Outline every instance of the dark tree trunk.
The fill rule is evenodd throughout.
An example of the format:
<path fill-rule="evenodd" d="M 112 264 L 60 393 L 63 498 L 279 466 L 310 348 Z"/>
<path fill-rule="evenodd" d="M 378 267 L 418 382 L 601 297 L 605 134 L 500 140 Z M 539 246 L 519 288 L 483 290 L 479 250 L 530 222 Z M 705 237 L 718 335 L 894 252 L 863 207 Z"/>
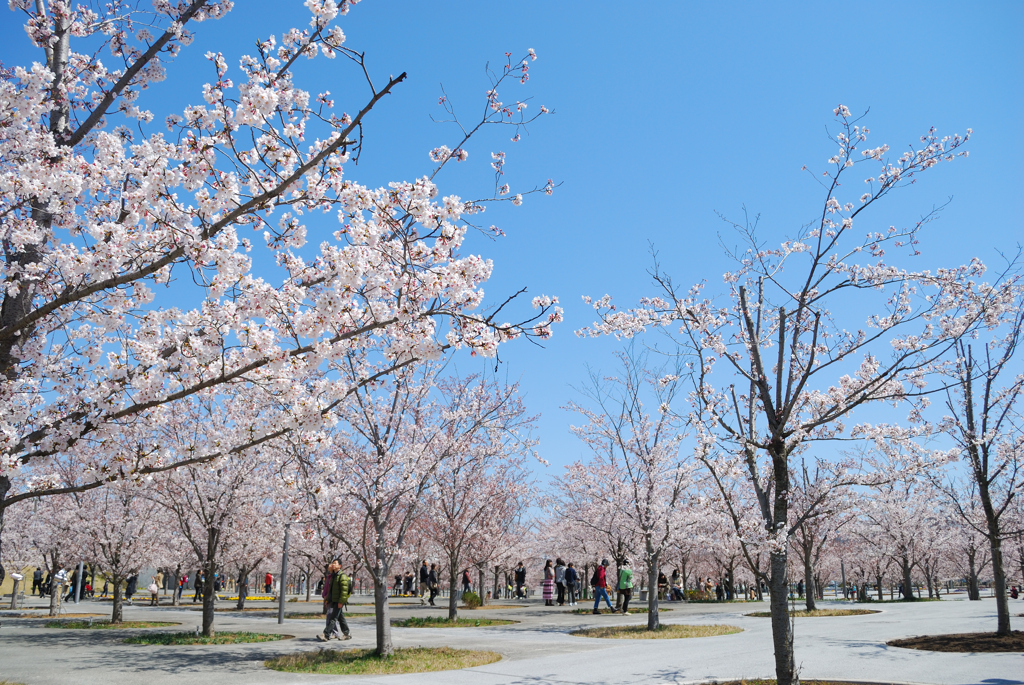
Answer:
<path fill-rule="evenodd" d="M 238 598 L 236 608 L 239 611 L 243 611 L 244 609 L 248 591 L 248 572 L 243 571 L 239 573 L 238 582 Z"/>
<path fill-rule="evenodd" d="M 812 562 L 810 549 L 803 548 L 803 562 L 805 593 L 805 605 L 807 611 L 814 611 L 816 608 L 814 586 L 815 586 Z"/>
<path fill-rule="evenodd" d="M 216 564 L 211 560 L 208 561 L 204 568 L 203 593 L 202 622 L 202 632 L 205 637 L 213 637 L 215 633 L 214 625 L 215 617 L 214 574 L 216 570 Z"/>
<path fill-rule="evenodd" d="M 121 592 L 123 579 L 116 576 L 113 579 L 113 598 L 112 602 L 113 606 L 111 618 L 111 623 L 117 624 L 123 622 L 123 600 Z"/>
<path fill-rule="evenodd" d="M 968 549 L 969 572 L 968 581 L 968 598 L 972 601 L 980 601 L 980 596 L 978 574 L 976 566 L 976 554 L 973 549 Z"/>
<path fill-rule="evenodd" d="M 651 562 L 648 568 L 648 613 L 647 630 L 654 631 L 660 629 L 658 586 L 658 579 L 660 559 L 660 554 L 654 554 L 651 558 Z"/>
<path fill-rule="evenodd" d="M 776 678 L 778 685 L 792 685 L 797 682 L 794 661 L 792 625 L 790 621 L 788 601 L 789 582 L 787 572 L 787 556 L 785 551 L 770 554 L 771 575 L 770 580 L 770 604 L 776 671 Z"/>
<path fill-rule="evenodd" d="M 375 653 L 379 656 L 391 656 L 394 652 L 391 635 L 387 584 L 388 568 L 378 556 L 378 564 L 382 564 L 376 573 L 372 573 L 374 588 L 374 600 L 376 623 L 376 648 Z"/>
<path fill-rule="evenodd" d="M 903 589 L 904 599 L 907 601 L 913 601 L 914 599 L 911 575 L 911 566 L 908 557 L 904 556 L 901 559 L 902 572 L 903 578 Z"/>
<path fill-rule="evenodd" d="M 458 617 L 458 607 L 457 609 L 458 594 L 456 589 L 458 580 L 457 575 L 457 566 L 450 559 L 449 584 L 448 620 L 455 621 Z"/>

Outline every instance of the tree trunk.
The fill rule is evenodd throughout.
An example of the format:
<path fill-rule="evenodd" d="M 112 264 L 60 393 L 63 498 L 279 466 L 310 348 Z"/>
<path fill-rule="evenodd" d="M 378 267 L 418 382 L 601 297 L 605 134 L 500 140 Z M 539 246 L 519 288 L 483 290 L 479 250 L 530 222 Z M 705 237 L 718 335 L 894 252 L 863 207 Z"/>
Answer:
<path fill-rule="evenodd" d="M 123 600 L 121 592 L 123 579 L 117 576 L 113 577 L 113 595 L 112 602 L 113 606 L 111 618 L 111 623 L 118 624 L 123 621 Z"/>
<path fill-rule="evenodd" d="M 458 616 L 457 601 L 458 601 L 457 584 L 458 580 L 457 575 L 457 566 L 450 562 L 449 581 L 449 595 L 448 618 L 451 622 L 457 620 Z"/>
<path fill-rule="evenodd" d="M 978 577 L 975 560 L 975 555 L 972 549 L 968 553 L 969 570 L 968 583 L 968 596 L 969 600 L 974 601 L 980 600 L 980 595 Z"/>
<path fill-rule="evenodd" d="M 811 554 L 811 550 L 807 548 L 802 548 L 803 554 L 804 577 L 805 593 L 805 602 L 806 610 L 810 612 L 816 610 L 814 585 L 815 587 Z"/>
<path fill-rule="evenodd" d="M 238 598 L 236 608 L 239 611 L 243 611 L 247 597 L 248 587 L 248 573 L 240 571 L 238 579 Z"/>
<path fill-rule="evenodd" d="M 1003 564 L 1001 542 L 997 522 L 991 522 L 990 530 L 995 526 L 995 533 L 991 535 L 990 540 L 992 560 L 994 588 L 997 610 L 997 634 L 1008 636 L 1011 632 L 1011 626 L 1007 592 L 1005 571 Z"/>
<path fill-rule="evenodd" d="M 172 587 L 172 606 L 180 606 L 179 588 L 181 579 L 180 572 L 180 566 L 175 569 L 174 576 L 174 581 Z"/>
<path fill-rule="evenodd" d="M 776 671 L 776 678 L 778 685 L 793 685 L 798 682 L 795 669 L 792 625 L 790 621 L 788 602 L 789 582 L 787 572 L 787 555 L 784 550 L 770 554 L 771 575 L 770 580 L 770 604 Z"/>
<path fill-rule="evenodd" d="M 911 567 L 908 557 L 904 556 L 901 559 L 902 572 L 903 576 L 903 589 L 904 599 L 907 601 L 913 601 L 915 598 L 913 594 L 913 590 L 911 576 Z"/>
<path fill-rule="evenodd" d="M 20 582 L 19 580 L 15 579 L 13 583 L 12 595 L 11 598 L 10 609 L 15 610 L 17 609 L 17 598 Z"/>
<path fill-rule="evenodd" d="M 214 583 L 215 563 L 209 562 L 204 569 L 202 623 L 202 634 L 207 637 L 213 637 L 215 633 L 214 625 L 215 617 L 215 604 Z"/>
<path fill-rule="evenodd" d="M 305 580 L 305 599 L 306 603 L 309 603 L 311 598 L 311 574 L 312 570 L 309 566 L 304 570 Z"/>
<path fill-rule="evenodd" d="M 378 564 L 382 564 L 377 572 L 372 573 L 374 588 L 374 599 L 376 622 L 376 655 L 384 657 L 391 656 L 394 652 L 391 636 L 387 584 L 388 569 L 378 556 Z"/>
<path fill-rule="evenodd" d="M 647 630 L 652 631 L 657 631 L 660 627 L 659 612 L 658 581 L 660 555 L 656 554 L 651 557 L 648 569 L 648 613 Z"/>
<path fill-rule="evenodd" d="M 876 579 L 878 601 L 884 601 L 883 589 L 882 582 L 882 576 L 877 574 Z"/>

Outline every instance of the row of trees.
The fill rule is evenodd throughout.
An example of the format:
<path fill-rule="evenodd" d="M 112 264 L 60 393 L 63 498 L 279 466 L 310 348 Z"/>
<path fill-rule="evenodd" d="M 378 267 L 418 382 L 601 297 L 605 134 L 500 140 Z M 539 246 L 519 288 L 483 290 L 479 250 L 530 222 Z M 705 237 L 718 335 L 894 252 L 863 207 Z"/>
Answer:
<path fill-rule="evenodd" d="M 348 0 L 308 0 L 309 24 L 263 39 L 239 62 L 237 85 L 226 56 L 212 50 L 201 104 L 155 115 L 160 80 L 205 24 L 231 11 L 228 1 L 158 2 L 146 13 L 127 0 L 112 0 L 97 11 L 61 0 L 14 0 L 36 52 L 33 65 L 4 69 L 0 86 L 0 298 L 0 558 L 10 558 L 8 511 L 63 502 L 38 519 L 84 529 L 77 503 L 95 495 L 109 513 L 102 538 L 125 529 L 91 556 L 113 569 L 150 516 L 171 515 L 182 546 L 212 577 L 228 546 L 245 539 L 252 549 L 231 556 L 256 558 L 268 506 L 282 522 L 308 522 L 324 550 L 339 543 L 375 582 L 379 653 L 391 652 L 385 584 L 420 525 L 436 531 L 451 569 L 509 548 L 480 527 L 511 529 L 524 504 L 529 419 L 509 386 L 439 379 L 439 367 L 459 348 L 488 357 L 513 338 L 547 338 L 562 315 L 555 298 L 535 297 L 533 313 L 507 314 L 518 293 L 487 309 L 482 292 L 493 265 L 484 257 L 459 253 L 489 202 L 523 202 L 503 181 L 505 154 L 494 150 L 495 192 L 474 201 L 438 194 L 439 173 L 468 157 L 470 142 L 493 124 L 519 131 L 549 111 L 499 99 L 513 81 L 527 83 L 533 51 L 490 72 L 482 115 L 466 122 L 442 96 L 455 136 L 428 153 L 433 166 L 419 178 L 372 189 L 344 174 L 362 152 L 372 113 L 407 77 L 375 79 L 363 53 L 348 47 L 337 21 L 351 8 Z M 683 289 L 656 264 L 652 274 L 659 292 L 631 310 L 616 309 L 608 295 L 592 302 L 600 320 L 580 334 L 632 337 L 658 327 L 670 336 L 671 369 L 633 365 L 611 390 L 600 377 L 577 407 L 586 424 L 577 431 L 596 456 L 569 469 L 559 500 L 570 509 L 601 501 L 614 516 L 591 510 L 572 539 L 587 540 L 584 557 L 634 546 L 652 574 L 682 532 L 699 525 L 678 512 L 718 512 L 747 567 L 769 588 L 778 682 L 796 681 L 787 599 L 794 543 L 807 578 L 834 533 L 846 495 L 917 483 L 945 462 L 962 462 L 956 478 L 935 483 L 990 557 L 999 614 L 998 632 L 1009 632 L 1003 544 L 1015 534 L 1021 442 L 1018 402 L 1023 381 L 1013 361 L 1024 308 L 1016 261 L 988 281 L 981 261 L 925 269 L 889 250 L 916 254 L 930 215 L 904 229 L 871 218 L 883 199 L 936 165 L 963 156 L 969 135 L 940 137 L 933 129 L 897 158 L 886 145 L 867 147 L 868 128 L 840 104 L 817 217 L 775 248 L 751 223 L 737 224 L 736 264 L 719 293 L 705 296 L 705 281 Z M 366 92 L 345 111 L 316 82 L 315 67 L 340 57 Z M 836 441 L 866 445 L 855 457 L 820 450 Z M 903 422 L 879 411 L 906 410 Z M 904 575 L 923 564 L 899 561 Z M 551 193 L 551 180 L 529 191 Z"/>

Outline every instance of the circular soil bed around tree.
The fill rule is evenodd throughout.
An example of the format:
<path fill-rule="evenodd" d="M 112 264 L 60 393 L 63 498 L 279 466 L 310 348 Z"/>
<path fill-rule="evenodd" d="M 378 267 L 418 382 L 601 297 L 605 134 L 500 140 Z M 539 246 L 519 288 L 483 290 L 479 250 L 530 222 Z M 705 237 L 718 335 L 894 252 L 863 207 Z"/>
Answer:
<path fill-rule="evenodd" d="M 135 629 L 159 627 L 168 627 L 182 624 L 176 622 L 154 621 L 123 621 L 120 623 L 112 623 L 109 618 L 101 620 L 60 620 L 48 621 L 44 626 L 48 628 L 69 629 Z"/>
<path fill-rule="evenodd" d="M 735 626 L 715 624 L 711 625 L 692 625 L 662 624 L 656 632 L 647 630 L 646 625 L 612 626 L 582 629 L 570 632 L 571 635 L 582 637 L 620 639 L 675 639 L 707 637 L 741 633 L 743 629 Z"/>
<path fill-rule="evenodd" d="M 571 610 L 564 613 L 569 613 L 581 615 L 593 614 L 593 609 L 592 608 L 580 608 Z M 644 614 L 648 613 L 648 609 L 645 605 L 640 607 L 630 607 L 629 614 Z M 598 613 L 610 615 L 621 615 L 621 612 L 611 611 L 606 608 L 601 608 Z M 670 608 L 659 608 L 659 613 L 674 611 Z"/>
<path fill-rule="evenodd" d="M 447 647 L 431 648 L 397 648 L 392 656 L 384 658 L 376 656 L 372 649 L 337 650 L 329 649 L 286 655 L 265 661 L 264 665 L 273 670 L 296 673 L 309 673 L 331 675 L 377 675 L 427 672 L 462 669 L 485 665 L 499 661 L 502 657 L 497 652 L 461 650 Z"/>
<path fill-rule="evenodd" d="M 893 640 L 885 643 L 889 646 L 930 651 L 971 653 L 976 652 L 1024 652 L 1024 631 L 1012 631 L 1009 635 L 1001 636 L 994 633 L 972 633 L 918 636 Z"/>
<path fill-rule="evenodd" d="M 817 609 L 812 611 L 802 610 L 792 611 L 788 614 L 792 617 L 820 617 L 843 616 L 855 616 L 882 613 L 878 610 L 856 609 Z M 771 612 L 767 611 L 761 612 L 753 612 L 744 615 L 752 617 L 771 617 Z"/>
<path fill-rule="evenodd" d="M 463 627 L 483 627 L 515 624 L 519 621 L 484 618 L 467 618 L 461 617 L 453 621 L 445 617 L 428 616 L 430 617 L 412 617 L 407 619 L 391 620 L 391 626 L 411 628 L 440 628 Z"/>
<path fill-rule="evenodd" d="M 253 643 L 266 642 L 294 638 L 292 635 L 255 633 L 251 632 L 218 632 L 212 637 L 207 637 L 190 632 L 152 632 L 131 636 L 122 641 L 127 644 L 154 645 L 197 645 Z"/>

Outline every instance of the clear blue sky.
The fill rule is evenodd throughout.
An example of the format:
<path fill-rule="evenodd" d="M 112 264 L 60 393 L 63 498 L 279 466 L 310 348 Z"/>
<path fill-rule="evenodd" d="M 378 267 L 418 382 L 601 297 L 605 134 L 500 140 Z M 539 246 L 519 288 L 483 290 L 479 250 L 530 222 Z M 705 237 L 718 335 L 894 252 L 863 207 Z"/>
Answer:
<path fill-rule="evenodd" d="M 525 141 L 512 145 L 504 131 L 494 131 L 469 147 L 470 160 L 440 179 L 441 191 L 469 198 L 485 196 L 493 186 L 489 153 L 500 148 L 508 154 L 508 181 L 530 187 L 550 177 L 563 184 L 551 197 L 531 196 L 521 208 L 503 207 L 486 216 L 508 233 L 498 242 L 475 239 L 466 248 L 494 259 L 496 272 L 486 291 L 493 302 L 526 285 L 532 294 L 558 294 L 566 309 L 566 321 L 544 350 L 519 342 L 502 350 L 503 372 L 522 380 L 530 409 L 541 413 L 541 453 L 557 467 L 581 455 L 584 449 L 566 430 L 571 417 L 560 409 L 591 366 L 611 369 L 614 341 L 578 340 L 571 331 L 593 320 L 579 296 L 611 293 L 624 305 L 649 292 L 649 242 L 660 251 L 664 266 L 683 284 L 706 279 L 715 287 L 728 266 L 717 243 L 725 228 L 714 212 L 740 218 L 742 205 L 761 216 L 762 234 L 777 243 L 814 216 L 822 200 L 821 190 L 800 166 L 821 170 L 834 148 L 824 134 L 839 101 L 856 112 L 868 109 L 873 142 L 900 148 L 934 125 L 944 134 L 974 129 L 970 158 L 931 170 L 913 187 L 898 193 L 871 216 L 881 225 L 906 224 L 952 196 L 952 203 L 923 238 L 921 263 L 934 267 L 960 263 L 973 256 L 994 262 L 997 249 L 1012 249 L 1024 236 L 1019 206 L 1024 178 L 1018 156 L 1024 148 L 1024 2 L 667 2 L 483 1 L 433 2 L 365 0 L 341 21 L 351 47 L 364 51 L 378 81 L 406 70 L 410 78 L 371 115 L 363 163 L 345 172 L 359 182 L 376 185 L 429 172 L 428 149 L 452 141 L 453 131 L 433 122 L 441 82 L 463 112 L 477 111 L 486 87 L 483 64 L 536 49 L 530 82 L 501 93 L 506 101 L 528 94 L 557 113 L 533 126 Z M 199 98 L 199 88 L 211 72 L 201 55 L 210 49 L 225 51 L 232 69 L 256 39 L 306 22 L 299 0 L 238 0 L 229 18 L 199 26 L 197 39 L 147 101 L 159 117 Z M 353 112 L 365 96 L 354 74 L 340 63 L 316 62 L 323 70 L 299 79 L 310 90 L 330 89 L 343 107 Z M 27 63 L 27 42 L 16 15 L 5 11 L 0 26 L 0 60 L 8 66 Z M 465 373 L 480 367 L 466 356 L 457 363 Z"/>

